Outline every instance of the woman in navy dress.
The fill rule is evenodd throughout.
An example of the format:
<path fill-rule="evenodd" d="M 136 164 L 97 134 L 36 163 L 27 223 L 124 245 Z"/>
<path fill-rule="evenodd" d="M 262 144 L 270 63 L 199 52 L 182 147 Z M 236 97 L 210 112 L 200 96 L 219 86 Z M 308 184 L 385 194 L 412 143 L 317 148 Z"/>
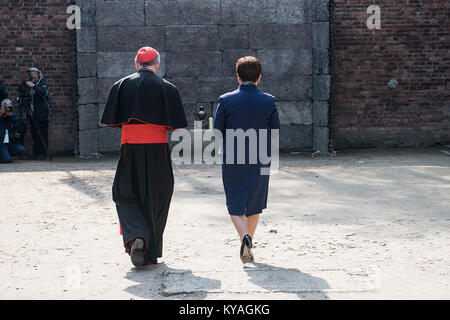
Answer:
<path fill-rule="evenodd" d="M 220 96 L 214 120 L 214 128 L 222 131 L 223 141 L 223 154 L 222 177 L 226 198 L 226 202 L 229 214 L 241 240 L 240 258 L 244 264 L 253 260 L 253 254 L 251 250 L 254 235 L 260 215 L 267 205 L 267 200 L 269 180 L 269 173 L 263 174 L 261 169 L 269 169 L 270 163 L 260 157 L 260 150 L 261 146 L 263 156 L 270 156 L 271 129 L 279 129 L 279 118 L 274 96 L 260 91 L 257 86 L 261 79 L 261 62 L 255 57 L 248 56 L 239 59 L 236 64 L 237 79 L 239 83 L 239 89 Z M 261 138 L 267 131 L 266 140 Z"/>

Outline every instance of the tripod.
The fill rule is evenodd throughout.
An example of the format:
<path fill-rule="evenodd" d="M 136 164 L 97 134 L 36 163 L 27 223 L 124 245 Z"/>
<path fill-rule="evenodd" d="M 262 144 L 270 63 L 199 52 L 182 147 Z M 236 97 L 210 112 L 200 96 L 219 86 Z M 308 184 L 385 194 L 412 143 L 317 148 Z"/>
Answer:
<path fill-rule="evenodd" d="M 31 106 L 29 102 L 29 99 L 25 98 L 17 97 L 17 102 L 18 100 L 20 110 L 19 113 L 22 118 L 23 114 L 23 109 L 25 109 L 25 117 L 30 120 L 31 124 L 32 127 L 33 125 L 39 137 L 41 143 L 44 148 L 46 155 L 46 160 L 52 160 L 52 156 L 50 155 L 49 154 L 48 150 L 48 146 L 43 137 L 38 123 L 34 117 L 33 116 L 33 111 L 31 110 Z M 27 124 L 28 122 L 25 118 L 25 125 L 24 136 L 26 135 L 27 129 Z"/>

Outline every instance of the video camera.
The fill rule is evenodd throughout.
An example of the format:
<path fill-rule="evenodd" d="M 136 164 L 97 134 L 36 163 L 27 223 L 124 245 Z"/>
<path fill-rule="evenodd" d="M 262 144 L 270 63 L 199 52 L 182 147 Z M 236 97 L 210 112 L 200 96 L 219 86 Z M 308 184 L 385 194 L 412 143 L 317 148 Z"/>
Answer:
<path fill-rule="evenodd" d="M 18 91 L 18 95 L 16 99 L 18 103 L 20 109 L 24 108 L 25 109 L 29 109 L 27 108 L 31 106 L 32 97 L 30 91 L 30 87 L 27 86 L 26 81 L 23 81 L 19 86 Z"/>

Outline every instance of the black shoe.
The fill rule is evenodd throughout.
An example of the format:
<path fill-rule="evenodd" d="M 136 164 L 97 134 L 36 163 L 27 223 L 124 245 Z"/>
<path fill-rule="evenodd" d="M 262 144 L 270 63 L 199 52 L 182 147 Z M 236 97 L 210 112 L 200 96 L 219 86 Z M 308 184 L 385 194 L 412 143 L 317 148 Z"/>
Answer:
<path fill-rule="evenodd" d="M 251 250 L 252 246 L 252 240 L 251 238 L 248 234 L 244 236 L 241 246 L 240 253 L 241 260 L 244 264 L 249 262 L 253 259 L 253 255 Z"/>
<path fill-rule="evenodd" d="M 131 247 L 131 260 L 134 266 L 142 266 L 144 263 L 144 241 L 142 238 L 138 238 L 133 241 L 133 243 Z"/>
<path fill-rule="evenodd" d="M 47 159 L 47 156 L 44 154 L 40 154 L 42 155 L 37 156 L 35 160 L 39 161 L 43 161 Z"/>

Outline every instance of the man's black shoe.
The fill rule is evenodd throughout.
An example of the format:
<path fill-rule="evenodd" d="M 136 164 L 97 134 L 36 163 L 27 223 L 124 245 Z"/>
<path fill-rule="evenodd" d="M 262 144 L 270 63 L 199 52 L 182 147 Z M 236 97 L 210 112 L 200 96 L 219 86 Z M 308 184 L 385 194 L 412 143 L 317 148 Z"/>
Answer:
<path fill-rule="evenodd" d="M 133 243 L 131 247 L 131 260 L 134 266 L 142 266 L 144 263 L 144 241 L 142 238 L 138 238 L 133 241 Z"/>
<path fill-rule="evenodd" d="M 37 162 L 38 161 L 41 161 L 46 160 L 47 156 L 44 154 L 42 154 L 36 157 Z"/>

